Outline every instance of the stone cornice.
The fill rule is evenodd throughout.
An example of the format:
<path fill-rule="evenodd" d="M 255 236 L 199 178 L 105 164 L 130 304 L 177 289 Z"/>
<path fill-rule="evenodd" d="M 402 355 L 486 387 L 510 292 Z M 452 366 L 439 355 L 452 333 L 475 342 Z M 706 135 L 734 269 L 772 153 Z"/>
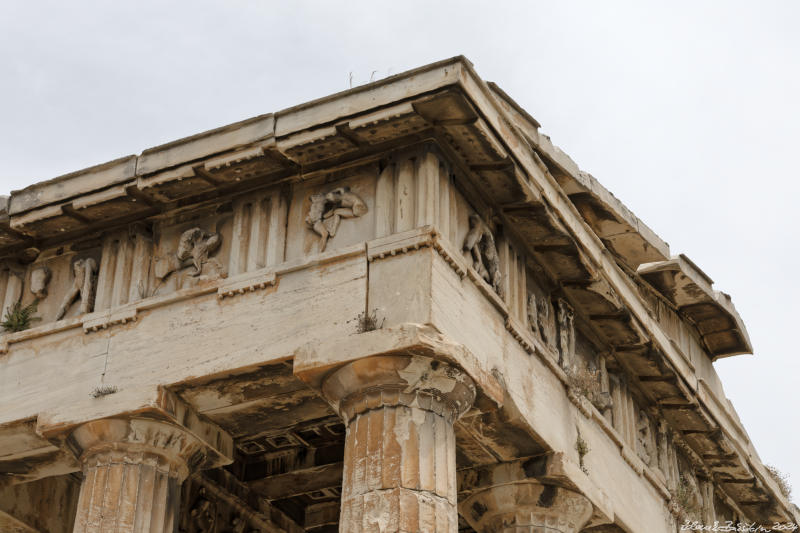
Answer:
<path fill-rule="evenodd" d="M 465 58 L 451 59 L 269 115 L 264 115 L 143 151 L 140 156 L 131 156 L 46 181 L 13 193 L 5 208 L 0 201 L 0 255 L 16 260 L 37 253 L 36 246 L 66 242 L 86 234 L 198 203 L 287 180 L 302 180 L 311 174 L 405 145 L 435 139 L 472 179 L 468 184 L 484 194 L 486 207 L 534 257 L 570 252 L 581 277 L 577 282 L 596 281 L 608 286 L 613 313 L 586 315 L 587 321 L 600 327 L 604 321 L 627 322 L 638 344 L 652 343 L 681 394 L 680 402 L 661 406 L 679 416 L 691 415 L 691 423 L 713 431 L 723 427 L 722 436 L 740 433 L 714 387 L 700 393 L 697 367 L 672 341 L 639 294 L 629 274 L 642 264 L 668 261 L 668 248 L 649 229 L 549 142 L 510 99 L 482 81 Z M 0 352 L 11 343 L 82 326 L 87 333 L 135 320 L 140 310 L 216 292 L 220 300 L 251 290 L 266 290 L 279 281 L 279 271 L 266 270 L 138 301 L 128 307 L 60 321 L 0 337 Z M 424 236 L 407 236 L 408 242 L 393 238 L 366 246 L 369 262 L 420 247 L 433 247 L 461 277 L 468 277 L 507 318 L 507 328 L 529 353 L 542 349 L 510 316 L 504 301 L 442 241 Z M 729 301 L 711 301 L 736 317 L 732 326 L 746 339 L 727 353 L 747 351 L 746 332 Z M 631 237 L 650 246 L 646 255 L 628 254 L 620 239 Z M 546 218 L 557 237 L 536 241 L 534 222 Z M 762 473 L 757 459 L 748 460 L 748 450 L 732 450 L 743 469 Z M 784 500 L 769 482 L 765 484 L 787 514 L 791 515 Z M 611 209 L 614 221 L 597 217 L 601 207 Z M 592 416 L 592 409 L 573 399 L 585 416 Z M 656 271 L 645 266 L 640 273 L 645 281 Z M 565 287 L 576 280 L 559 280 Z"/>

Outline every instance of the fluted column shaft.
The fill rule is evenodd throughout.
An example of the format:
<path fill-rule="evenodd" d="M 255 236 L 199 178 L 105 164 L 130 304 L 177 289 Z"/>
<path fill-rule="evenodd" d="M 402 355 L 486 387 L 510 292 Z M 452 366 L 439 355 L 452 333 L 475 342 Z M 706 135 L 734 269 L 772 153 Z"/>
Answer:
<path fill-rule="evenodd" d="M 116 450 L 96 454 L 87 459 L 84 469 L 84 478 L 82 482 L 74 533 L 104 532 L 173 532 L 178 519 L 179 494 L 182 480 L 169 461 L 160 455 L 144 451 L 134 452 Z"/>
<path fill-rule="evenodd" d="M 347 426 L 339 532 L 355 533 L 362 532 L 455 533 L 458 529 L 454 421 L 470 407 L 475 395 L 474 383 L 458 369 L 427 358 L 405 356 L 382 356 L 356 361 L 339 370 L 324 383 L 323 391 L 336 405 Z"/>
<path fill-rule="evenodd" d="M 196 466 L 204 459 L 204 450 L 201 442 L 183 429 L 168 423 L 142 419 L 104 419 L 83 424 L 70 435 L 68 442 L 81 461 L 84 477 L 81 487 L 74 529 L 74 533 L 174 533 L 177 529 L 181 485 L 192 467 Z"/>
<path fill-rule="evenodd" d="M 504 484 L 479 491 L 473 494 L 460 504 L 462 514 L 472 528 L 481 533 L 576 533 L 582 529 L 591 517 L 593 507 L 589 500 L 581 494 L 562 487 L 541 483 L 531 479 Z"/>

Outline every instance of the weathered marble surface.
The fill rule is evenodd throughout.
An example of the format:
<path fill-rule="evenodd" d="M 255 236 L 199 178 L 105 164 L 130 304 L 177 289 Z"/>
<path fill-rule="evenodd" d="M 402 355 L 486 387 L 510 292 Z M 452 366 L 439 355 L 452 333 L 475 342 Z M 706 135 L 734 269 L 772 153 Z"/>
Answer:
<path fill-rule="evenodd" d="M 53 503 L 65 514 L 77 505 L 76 531 L 140 531 L 144 520 L 170 531 L 395 531 L 523 531 L 545 526 L 560 531 L 672 531 L 683 518 L 797 522 L 800 518 L 763 466 L 723 391 L 711 361 L 753 349 L 730 299 L 713 290 L 711 279 L 683 255 L 671 260 L 666 244 L 538 131 L 538 123 L 495 85 L 483 83 L 464 58 L 455 58 L 271 115 L 264 115 L 28 187 L 0 203 L 0 301 L 4 315 L 15 306 L 35 310 L 27 329 L 0 333 L 0 527 L 37 531 L 65 531 L 34 517 Z M 165 451 L 182 442 L 192 453 Z"/>

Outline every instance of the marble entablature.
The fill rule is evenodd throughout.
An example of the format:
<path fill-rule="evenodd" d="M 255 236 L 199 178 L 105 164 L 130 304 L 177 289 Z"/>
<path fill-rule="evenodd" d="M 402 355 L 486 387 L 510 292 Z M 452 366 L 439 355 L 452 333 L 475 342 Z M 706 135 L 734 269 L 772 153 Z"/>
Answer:
<path fill-rule="evenodd" d="M 557 531 L 673 531 L 684 519 L 797 522 L 800 515 L 767 474 L 724 393 L 711 361 L 753 350 L 729 296 L 713 290 L 711 279 L 683 255 L 671 258 L 666 244 L 538 131 L 539 124 L 494 85 L 483 82 L 464 58 L 455 58 L 281 112 L 234 124 L 17 191 L 0 206 L 0 295 L 4 316 L 16 303 L 37 308 L 28 329 L 0 333 L 0 518 L 22 531 L 69 531 L 74 518 L 76 531 L 139 531 L 95 525 L 86 501 L 98 476 L 110 476 L 123 462 L 134 476 L 155 475 L 174 499 L 174 514 L 123 497 L 97 517 L 128 514 L 183 531 L 508 531 L 502 527 L 547 525 Z M 66 517 L 60 529 L 33 517 L 48 500 L 59 500 Z M 178 453 L 149 435 L 160 432 L 183 443 Z M 110 452 L 111 448 L 138 454 L 134 467 Z M 401 472 L 374 461 L 394 456 Z"/>

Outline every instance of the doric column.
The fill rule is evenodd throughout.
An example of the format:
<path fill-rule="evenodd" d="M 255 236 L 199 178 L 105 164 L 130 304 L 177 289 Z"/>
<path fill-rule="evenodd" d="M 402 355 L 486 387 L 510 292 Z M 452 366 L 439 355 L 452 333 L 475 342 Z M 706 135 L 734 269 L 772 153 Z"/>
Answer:
<path fill-rule="evenodd" d="M 191 471 L 206 462 L 207 445 L 185 429 L 166 422 L 141 418 L 110 418 L 85 423 L 71 433 L 67 442 L 81 462 L 84 477 L 81 487 L 74 529 L 74 533 L 173 533 L 176 529 L 181 484 Z"/>
<path fill-rule="evenodd" d="M 584 527 L 592 515 L 593 507 L 587 498 L 576 492 L 559 486 L 544 484 L 534 480 L 525 480 L 497 486 L 481 490 L 472 494 L 460 504 L 462 515 L 473 529 L 481 533 L 576 533 Z"/>
<path fill-rule="evenodd" d="M 344 420 L 347 427 L 344 462 L 343 487 L 339 531 L 344 533 L 381 532 L 455 533 L 458 528 L 454 421 L 470 407 L 475 397 L 475 386 L 471 379 L 457 368 L 427 357 L 413 356 L 374 356 L 352 362 L 339 369 L 324 381 L 322 389 Z"/>

